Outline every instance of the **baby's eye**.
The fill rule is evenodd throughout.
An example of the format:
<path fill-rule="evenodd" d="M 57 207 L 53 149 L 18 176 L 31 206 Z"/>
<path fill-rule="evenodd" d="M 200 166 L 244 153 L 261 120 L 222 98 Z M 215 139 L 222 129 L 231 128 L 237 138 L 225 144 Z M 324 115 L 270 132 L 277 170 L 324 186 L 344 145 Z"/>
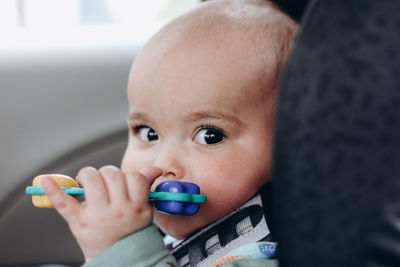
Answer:
<path fill-rule="evenodd" d="M 153 141 L 158 140 L 158 134 L 151 128 L 147 126 L 137 126 L 139 127 L 135 127 L 135 132 L 140 140 L 145 142 L 149 142 Z"/>
<path fill-rule="evenodd" d="M 217 129 L 213 127 L 204 127 L 201 129 L 196 133 L 195 140 L 197 142 L 204 145 L 213 145 L 222 142 L 226 137 L 222 130 Z"/>

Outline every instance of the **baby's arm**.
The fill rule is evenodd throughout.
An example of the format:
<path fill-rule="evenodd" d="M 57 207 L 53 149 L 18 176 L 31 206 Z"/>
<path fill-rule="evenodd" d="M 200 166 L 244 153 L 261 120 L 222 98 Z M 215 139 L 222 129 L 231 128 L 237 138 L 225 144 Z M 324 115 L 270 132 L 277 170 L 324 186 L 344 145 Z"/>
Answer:
<path fill-rule="evenodd" d="M 161 169 L 153 167 L 148 167 L 139 172 L 122 173 L 118 168 L 111 166 L 107 166 L 97 170 L 91 167 L 83 168 L 78 174 L 77 179 L 85 189 L 85 201 L 80 203 L 72 197 L 64 193 L 59 187 L 51 178 L 43 179 L 43 186 L 48 196 L 61 216 L 66 220 L 71 230 L 82 250 L 86 262 L 97 256 L 103 251 L 125 237 L 145 228 L 151 224 L 153 218 L 151 205 L 149 203 L 149 195 L 150 187 L 154 180 L 162 173 Z"/>
<path fill-rule="evenodd" d="M 175 259 L 164 246 L 164 243 L 160 233 L 153 223 L 144 229 L 120 240 L 98 256 L 87 263 L 82 267 L 111 267 L 143 266 L 164 267 L 178 266 Z"/>

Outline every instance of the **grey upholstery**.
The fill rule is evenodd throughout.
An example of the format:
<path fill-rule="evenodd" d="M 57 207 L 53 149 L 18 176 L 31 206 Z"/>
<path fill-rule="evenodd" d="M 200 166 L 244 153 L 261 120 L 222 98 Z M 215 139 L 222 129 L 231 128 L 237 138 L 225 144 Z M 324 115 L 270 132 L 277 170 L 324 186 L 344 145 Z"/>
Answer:
<path fill-rule="evenodd" d="M 326 267 L 389 266 L 400 266 L 400 83 L 400 2 L 387 0 L 380 1 L 366 0 L 322 0 L 313 2 L 303 19 L 300 31 L 282 83 L 279 101 L 275 138 L 273 176 L 273 232 L 280 245 L 280 262 L 282 267 L 322 266 Z"/>
<path fill-rule="evenodd" d="M 34 208 L 29 197 L 24 194 L 26 186 L 31 185 L 34 176 L 44 173 L 62 173 L 74 177 L 81 167 L 89 166 L 99 167 L 110 164 L 119 166 L 127 140 L 127 130 L 126 121 L 128 110 L 126 95 L 126 87 L 130 65 L 140 46 L 132 43 L 114 43 L 77 44 L 69 46 L 64 44 L 27 47 L 24 46 L 6 49 L 0 48 L 0 121 L 1 127 L 0 138 L 0 266 L 36 266 L 40 264 L 56 263 L 77 266 L 83 261 L 81 253 L 66 224 L 54 210 Z"/>
<path fill-rule="evenodd" d="M 78 246 L 67 225 L 54 209 L 39 209 L 33 206 L 31 201 L 31 197 L 24 195 L 24 188 L 31 183 L 32 177 L 28 177 L 28 179 L 24 181 L 14 190 L 2 204 L 2 219 L 0 222 L 0 246 L 1 264 L 9 264 L 34 266 L 39 264 L 58 263 L 62 263 L 71 266 L 79 266 L 83 261 L 83 257 Z M 72 176 L 83 166 L 90 166 L 99 167 L 111 164 L 118 167 L 126 144 L 127 136 L 127 130 L 123 128 L 114 133 L 97 140 L 92 141 L 86 145 L 68 153 L 45 166 L 37 173 L 59 173 L 68 174 Z"/>

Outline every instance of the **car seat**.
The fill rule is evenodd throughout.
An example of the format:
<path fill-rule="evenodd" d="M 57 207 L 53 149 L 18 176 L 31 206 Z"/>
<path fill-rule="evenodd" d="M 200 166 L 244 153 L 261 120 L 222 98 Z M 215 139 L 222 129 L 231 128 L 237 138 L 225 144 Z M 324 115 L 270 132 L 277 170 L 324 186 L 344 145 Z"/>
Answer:
<path fill-rule="evenodd" d="M 273 157 L 273 182 L 272 233 L 279 242 L 280 266 L 284 267 L 321 266 L 325 267 L 388 266 L 400 266 L 400 67 L 400 2 L 387 0 L 380 1 L 366 0 L 320 0 L 311 2 L 303 17 L 296 41 L 282 81 L 278 106 Z"/>

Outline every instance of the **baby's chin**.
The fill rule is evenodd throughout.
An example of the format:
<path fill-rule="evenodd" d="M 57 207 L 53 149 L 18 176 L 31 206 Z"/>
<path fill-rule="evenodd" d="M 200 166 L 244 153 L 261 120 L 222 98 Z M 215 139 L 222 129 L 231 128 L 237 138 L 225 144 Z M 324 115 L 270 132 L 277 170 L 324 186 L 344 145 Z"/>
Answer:
<path fill-rule="evenodd" d="M 164 233 L 174 237 L 178 239 L 184 239 L 188 237 L 192 233 L 198 229 L 203 226 L 198 219 L 196 221 L 196 215 L 192 216 L 175 215 L 171 215 L 163 214 L 157 211 L 154 211 L 154 222 Z"/>

